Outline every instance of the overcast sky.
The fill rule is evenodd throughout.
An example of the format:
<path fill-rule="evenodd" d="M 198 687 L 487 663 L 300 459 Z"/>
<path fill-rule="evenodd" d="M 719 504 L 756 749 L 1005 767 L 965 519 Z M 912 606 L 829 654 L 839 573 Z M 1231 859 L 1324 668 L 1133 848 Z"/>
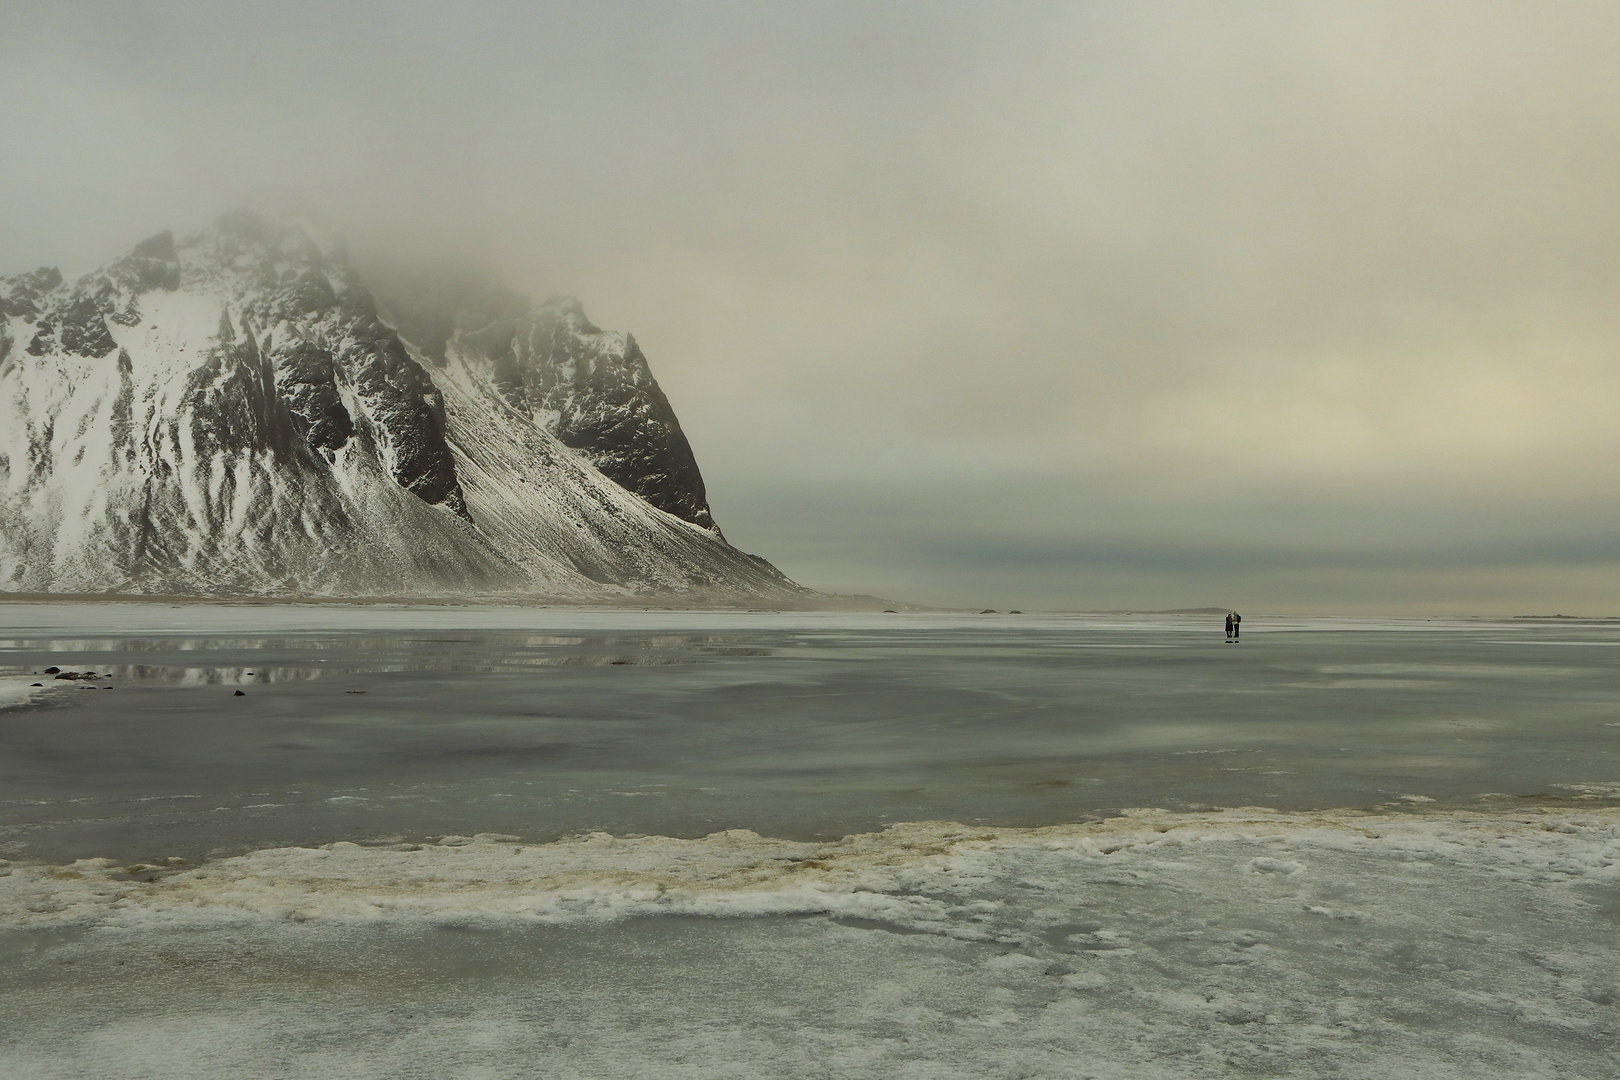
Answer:
<path fill-rule="evenodd" d="M 809 586 L 944 605 L 1098 609 L 1227 605 L 1247 611 L 1620 613 L 1620 4 L 1567 2 L 879 3 L 115 3 L 0 3 L 0 274 L 48 263 L 86 271 L 164 226 L 183 231 L 266 191 L 299 191 L 368 259 L 439 257 L 491 265 L 521 292 L 577 294 L 598 325 L 634 332 L 684 422 L 727 536 Z"/>

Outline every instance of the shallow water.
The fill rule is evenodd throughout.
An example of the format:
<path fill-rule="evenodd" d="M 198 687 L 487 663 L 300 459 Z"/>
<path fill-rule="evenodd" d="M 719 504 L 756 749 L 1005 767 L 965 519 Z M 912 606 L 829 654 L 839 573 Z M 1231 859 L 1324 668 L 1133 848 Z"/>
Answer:
<path fill-rule="evenodd" d="M 531 1076 L 953 1076 L 1416 1075 L 1611 1075 L 1619 1065 L 1615 1010 L 1620 708 L 1620 625 L 1601 623 L 1248 618 L 1239 646 L 1206 619 L 1135 617 L 582 612 L 562 610 L 0 605 L 0 679 L 33 699 L 0 715 L 0 915 L 10 988 L 0 994 L 0 1076 Z M 31 675 L 49 664 L 108 676 L 71 684 Z M 850 844 L 836 838 L 937 819 L 980 828 L 905 826 Z M 1175 812 L 1120 818 L 1121 807 Z"/>
<path fill-rule="evenodd" d="M 689 836 L 738 827 L 790 838 L 836 836 L 912 819 L 1024 826 L 1079 820 L 1129 807 L 1270 806 L 1285 809 L 1370 806 L 1408 796 L 1467 806 L 1481 794 L 1574 795 L 1565 785 L 1620 782 L 1620 626 L 1250 619 L 1243 643 L 1228 647 L 1211 620 L 1149 618 L 741 615 L 287 609 L 0 608 L 0 675 L 58 667 L 112 674 L 110 681 L 53 685 L 42 704 L 0 716 L 0 854 L 51 859 L 226 855 L 273 844 L 496 831 L 539 841 L 590 829 Z M 107 623 L 146 614 L 178 626 L 139 634 Z M 68 613 L 78 624 L 32 626 Z M 329 624 L 297 632 L 301 618 Z"/>

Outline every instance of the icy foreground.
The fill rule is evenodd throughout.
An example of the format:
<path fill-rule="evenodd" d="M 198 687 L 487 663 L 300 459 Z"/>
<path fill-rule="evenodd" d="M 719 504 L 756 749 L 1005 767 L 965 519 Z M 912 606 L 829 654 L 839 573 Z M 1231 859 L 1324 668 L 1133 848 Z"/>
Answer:
<path fill-rule="evenodd" d="M 266 1076 L 522 1075 L 537 1064 L 553 1075 L 676 1076 L 1600 1076 L 1620 1065 L 1614 889 L 1620 877 L 1620 810 L 1405 814 L 1135 811 L 1106 822 L 1016 830 L 917 822 L 829 843 L 790 843 L 735 830 L 696 840 L 592 835 L 536 846 L 497 836 L 445 837 L 439 844 L 272 849 L 196 867 L 82 861 L 67 867 L 12 865 L 0 880 L 0 925 L 57 943 L 24 966 L 40 992 L 23 995 L 0 1066 L 15 1075 Z M 105 1022 L 63 1031 L 51 1010 L 87 1007 L 54 975 L 80 963 L 115 986 L 91 991 Z M 156 980 L 166 998 L 161 1016 L 128 1016 Z M 418 974 L 414 990 L 383 986 L 404 952 Z M 402 1018 L 463 1002 L 420 1031 Z M 141 989 L 116 990 L 125 963 L 139 966 Z M 646 916 L 727 916 L 701 924 Z M 279 982 L 313 979 L 290 994 Z"/>
<path fill-rule="evenodd" d="M 396 596 L 462 593 L 604 599 L 673 592 L 720 600 L 802 593 L 768 563 L 732 548 L 715 527 L 691 448 L 633 339 L 595 328 L 571 299 L 536 306 L 516 297 L 459 310 L 423 314 L 396 302 L 389 317 L 418 336 L 411 341 L 384 318 L 342 251 L 300 227 L 239 213 L 178 244 L 165 232 L 76 283 L 49 269 L 0 280 L 0 590 L 19 592 Z"/>
<path fill-rule="evenodd" d="M 7 605 L 0 659 L 19 696 L 46 666 L 97 671 L 95 682 L 51 682 L 0 713 L 0 924 L 0 1078 L 712 1078 L 1607 1077 L 1620 1073 L 1620 862 L 1620 675 L 1613 624 L 1261 619 L 1241 650 L 1200 619 L 1112 617 L 632 612 L 538 606 Z"/>

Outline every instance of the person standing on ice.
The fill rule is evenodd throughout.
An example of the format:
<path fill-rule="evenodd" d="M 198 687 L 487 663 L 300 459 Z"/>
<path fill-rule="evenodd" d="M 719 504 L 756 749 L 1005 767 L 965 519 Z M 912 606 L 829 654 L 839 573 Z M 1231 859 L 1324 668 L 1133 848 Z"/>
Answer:
<path fill-rule="evenodd" d="M 1241 615 L 1233 611 L 1231 618 L 1231 637 L 1234 642 L 1239 641 L 1240 633 Z"/>
<path fill-rule="evenodd" d="M 1229 643 L 1232 640 L 1234 627 L 1234 619 L 1232 613 L 1227 613 L 1225 620 L 1225 627 L 1226 639 Z"/>

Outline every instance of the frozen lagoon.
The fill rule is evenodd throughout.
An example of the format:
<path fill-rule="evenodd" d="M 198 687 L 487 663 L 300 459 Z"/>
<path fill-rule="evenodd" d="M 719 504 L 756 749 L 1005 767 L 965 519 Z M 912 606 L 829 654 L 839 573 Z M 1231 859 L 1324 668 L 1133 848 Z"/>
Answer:
<path fill-rule="evenodd" d="M 529 609 L 0 605 L 0 676 L 60 667 L 112 674 L 111 681 L 56 686 L 0 716 L 0 943 L 13 976 L 0 994 L 0 1075 L 37 1076 L 1607 1076 L 1620 1068 L 1616 951 L 1620 714 L 1620 626 L 1606 623 L 1248 619 L 1243 644 L 1227 647 L 1214 620 L 1100 617 L 598 612 Z"/>

